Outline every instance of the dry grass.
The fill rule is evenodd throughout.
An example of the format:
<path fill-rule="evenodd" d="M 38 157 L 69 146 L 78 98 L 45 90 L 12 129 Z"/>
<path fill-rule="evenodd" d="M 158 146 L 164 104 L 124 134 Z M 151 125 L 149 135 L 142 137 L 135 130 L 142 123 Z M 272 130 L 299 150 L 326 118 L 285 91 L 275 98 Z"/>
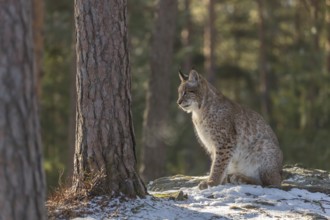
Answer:
<path fill-rule="evenodd" d="M 100 209 L 104 211 L 110 217 L 116 217 L 116 211 L 119 207 L 115 204 L 111 204 L 113 197 L 117 197 L 120 202 L 124 202 L 131 198 L 120 193 L 114 193 L 107 182 L 106 176 L 102 169 L 98 172 L 84 175 L 84 179 L 79 181 L 79 185 L 76 187 L 72 187 L 67 184 L 66 186 L 62 185 L 53 192 L 49 197 L 46 205 L 48 212 L 48 219 L 70 219 L 84 216 L 93 214 L 93 208 L 91 204 L 96 205 Z M 90 201 L 97 196 L 100 196 L 91 203 Z M 110 204 L 112 212 L 108 209 Z"/>
<path fill-rule="evenodd" d="M 72 187 L 67 185 L 63 185 L 56 189 L 49 197 L 46 203 L 46 207 L 48 212 L 48 219 L 69 219 L 77 217 L 81 217 L 91 213 L 83 210 L 89 210 L 83 208 L 88 208 L 88 203 L 94 196 L 102 194 L 105 195 L 108 193 L 103 192 L 101 187 L 99 187 L 100 183 L 104 180 L 104 175 L 102 171 L 95 174 L 87 176 L 84 181 L 81 181 L 79 188 L 79 190 L 76 190 Z M 112 196 L 107 196 L 108 200 Z"/>
<path fill-rule="evenodd" d="M 76 210 L 80 207 L 86 205 L 88 201 L 88 197 L 81 195 L 77 194 L 71 187 L 60 187 L 49 197 L 46 203 L 46 207 L 48 212 L 48 219 L 68 219 L 81 216 L 84 214 L 89 214 L 87 213 L 81 213 L 78 211 L 74 211 Z"/>
<path fill-rule="evenodd" d="M 118 210 L 123 203 L 127 202 L 130 198 L 123 196 L 125 195 L 116 196 L 120 203 L 112 203 L 112 200 L 115 195 L 102 195 L 96 199 L 92 196 L 90 196 L 85 193 L 77 193 L 71 188 L 67 187 L 63 187 L 58 189 L 51 195 L 46 203 L 46 205 L 48 212 L 48 219 L 52 220 L 65 219 L 69 219 L 91 215 L 95 214 L 95 206 L 98 207 L 97 211 L 102 210 L 103 215 L 107 216 L 107 218 L 118 218 Z M 89 202 L 93 199 L 93 205 Z"/>

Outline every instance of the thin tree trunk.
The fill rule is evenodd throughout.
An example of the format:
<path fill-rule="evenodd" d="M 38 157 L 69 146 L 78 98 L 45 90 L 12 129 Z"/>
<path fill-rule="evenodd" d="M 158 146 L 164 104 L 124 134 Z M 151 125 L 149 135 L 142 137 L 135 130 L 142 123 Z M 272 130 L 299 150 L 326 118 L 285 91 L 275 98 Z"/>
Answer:
<path fill-rule="evenodd" d="M 43 30 L 44 22 L 44 0 L 33 0 L 33 30 L 34 48 L 35 60 L 36 88 L 38 100 L 40 100 L 41 94 L 41 81 L 43 73 L 43 60 L 44 38 Z"/>
<path fill-rule="evenodd" d="M 314 57 L 314 61 L 315 65 L 314 67 L 316 71 L 321 71 L 322 67 L 322 62 L 319 56 L 320 52 L 320 38 L 321 28 L 319 15 L 320 11 L 320 2 L 322 1 L 316 0 L 312 0 L 310 1 L 311 5 L 311 10 L 313 38 L 313 51 L 315 55 Z M 306 115 L 307 119 L 306 121 L 307 123 L 305 126 L 311 129 L 317 128 L 317 121 L 315 117 L 314 118 L 315 112 L 315 102 L 316 98 L 318 95 L 318 84 L 316 79 L 317 77 L 317 73 L 313 72 L 311 76 L 309 83 L 309 86 L 307 90 L 308 92 L 306 97 L 308 102 Z"/>
<path fill-rule="evenodd" d="M 184 72 L 188 72 L 193 68 L 192 63 L 191 51 L 192 47 L 192 24 L 191 17 L 190 6 L 191 0 L 185 0 L 184 3 L 185 7 L 184 9 L 185 13 L 184 22 L 185 20 L 185 25 L 183 29 L 181 34 L 182 44 L 184 48 L 187 52 L 185 55 L 183 63 L 183 70 Z"/>
<path fill-rule="evenodd" d="M 76 67 L 75 62 L 76 64 L 76 56 L 77 55 L 73 54 L 74 59 L 74 64 L 72 64 L 71 68 L 72 72 L 70 72 L 70 110 L 69 115 L 68 144 L 68 154 L 66 163 L 67 171 L 66 176 L 68 177 L 72 177 L 73 173 L 73 162 L 75 147 L 75 136 L 76 116 L 76 100 L 77 102 L 76 95 L 76 76 L 75 71 Z"/>
<path fill-rule="evenodd" d="M 330 0 L 326 0 L 326 18 L 325 22 L 326 26 L 326 69 L 329 75 L 330 73 Z"/>
<path fill-rule="evenodd" d="M 261 100 L 261 108 L 263 115 L 268 121 L 270 120 L 271 112 L 271 103 L 269 91 L 269 82 L 268 77 L 269 79 L 269 73 L 267 67 L 267 53 L 266 32 L 266 28 L 264 14 L 265 13 L 264 2 L 263 0 L 257 0 L 258 10 L 259 21 L 258 25 L 259 39 L 259 66 L 260 78 Z"/>
<path fill-rule="evenodd" d="M 319 9 L 320 4 L 319 6 L 320 1 L 318 0 L 311 0 L 311 10 L 313 22 L 313 27 L 314 31 L 313 35 L 314 47 L 315 51 L 319 51 L 320 47 L 320 30 L 319 13 L 320 7 Z"/>
<path fill-rule="evenodd" d="M 142 161 L 141 173 L 144 180 L 148 181 L 164 175 L 165 174 L 166 150 L 166 135 L 168 131 L 168 120 L 170 104 L 170 92 L 171 88 L 170 84 L 172 65 L 173 52 L 174 36 L 176 24 L 177 8 L 177 0 L 160 0 L 158 7 L 158 16 L 156 20 L 151 49 L 151 62 L 150 60 L 151 73 L 149 81 L 149 86 L 147 94 L 147 100 L 143 128 L 143 138 Z"/>
<path fill-rule="evenodd" d="M 295 27 L 294 34 L 294 38 L 297 45 L 300 45 L 302 42 L 302 27 L 301 20 L 302 16 L 301 13 L 302 11 L 301 2 L 297 1 L 296 4 L 294 15 L 294 29 Z"/>
<path fill-rule="evenodd" d="M 32 27 L 32 1 L 28 0 L 23 0 L 19 1 L 1 1 L 0 4 L 0 219 L 46 219 L 44 204 L 45 200 L 45 186 L 43 166 L 39 119 L 38 117 L 37 100 L 35 89 L 36 81 L 35 75 Z"/>
<path fill-rule="evenodd" d="M 105 1 L 83 0 L 75 0 L 76 49 L 77 59 L 77 106 L 76 129 L 76 138 L 74 164 L 73 189 L 77 192 L 82 192 L 86 190 L 93 195 L 121 193 L 131 196 L 142 196 L 146 194 L 146 190 L 136 170 L 135 143 L 131 110 L 131 83 L 129 67 L 127 28 L 127 0 L 121 1 L 109 0 Z"/>
<path fill-rule="evenodd" d="M 216 34 L 217 36 L 215 25 L 216 16 L 215 11 L 216 0 L 207 0 L 208 15 L 206 24 L 204 30 L 204 47 L 205 65 L 205 69 L 207 77 L 207 79 L 211 82 L 215 80 L 216 68 L 216 57 L 215 53 L 216 41 Z"/>

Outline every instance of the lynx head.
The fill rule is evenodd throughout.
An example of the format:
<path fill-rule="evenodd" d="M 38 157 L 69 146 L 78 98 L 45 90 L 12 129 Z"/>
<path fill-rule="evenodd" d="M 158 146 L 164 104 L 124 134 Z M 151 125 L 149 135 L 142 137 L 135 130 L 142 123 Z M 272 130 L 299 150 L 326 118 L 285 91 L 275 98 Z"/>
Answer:
<path fill-rule="evenodd" d="M 204 79 L 194 70 L 191 70 L 188 76 L 179 71 L 179 75 L 181 82 L 181 83 L 178 89 L 178 93 L 179 99 L 178 97 L 177 103 L 183 110 L 189 113 L 200 108 L 202 103 L 202 93 L 203 83 Z"/>

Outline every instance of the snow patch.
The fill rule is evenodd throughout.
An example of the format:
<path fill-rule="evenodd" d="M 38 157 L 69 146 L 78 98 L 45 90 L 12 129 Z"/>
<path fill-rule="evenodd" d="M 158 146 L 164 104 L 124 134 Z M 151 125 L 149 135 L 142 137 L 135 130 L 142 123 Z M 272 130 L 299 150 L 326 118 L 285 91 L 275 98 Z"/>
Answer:
<path fill-rule="evenodd" d="M 200 190 L 196 187 L 192 188 L 182 188 L 183 193 L 188 194 L 188 199 L 182 201 L 178 201 L 167 199 L 162 199 L 149 196 L 143 199 L 128 200 L 118 199 L 108 199 L 105 197 L 97 197 L 93 199 L 87 207 L 83 208 L 84 213 L 92 213 L 75 219 L 93 220 L 100 219 L 190 219 L 188 220 L 201 219 L 271 219 L 275 218 L 284 219 L 330 219 L 330 196 L 322 193 L 314 193 L 299 189 L 294 189 L 287 191 L 271 188 L 264 188 L 260 186 L 246 185 L 237 186 L 227 185 L 223 185 Z M 148 192 L 151 194 L 159 194 L 159 192 Z M 174 191 L 167 191 L 161 193 L 171 193 Z"/>

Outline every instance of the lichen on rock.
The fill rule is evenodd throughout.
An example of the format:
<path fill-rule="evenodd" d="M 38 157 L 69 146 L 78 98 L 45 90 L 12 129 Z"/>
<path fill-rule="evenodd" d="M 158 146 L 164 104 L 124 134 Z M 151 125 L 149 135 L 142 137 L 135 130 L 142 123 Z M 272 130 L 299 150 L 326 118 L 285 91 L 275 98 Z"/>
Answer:
<path fill-rule="evenodd" d="M 328 171 L 316 169 L 310 169 L 304 168 L 298 165 L 286 165 L 283 170 L 283 176 L 282 187 L 277 187 L 284 190 L 288 190 L 294 188 L 304 189 L 313 192 L 321 192 L 330 195 L 330 172 Z M 164 177 L 157 179 L 153 181 L 148 184 L 148 191 L 155 191 L 159 192 L 171 190 L 179 190 L 182 188 L 190 188 L 198 186 L 199 183 L 207 178 L 207 176 L 194 176 L 178 175 L 173 176 Z"/>

